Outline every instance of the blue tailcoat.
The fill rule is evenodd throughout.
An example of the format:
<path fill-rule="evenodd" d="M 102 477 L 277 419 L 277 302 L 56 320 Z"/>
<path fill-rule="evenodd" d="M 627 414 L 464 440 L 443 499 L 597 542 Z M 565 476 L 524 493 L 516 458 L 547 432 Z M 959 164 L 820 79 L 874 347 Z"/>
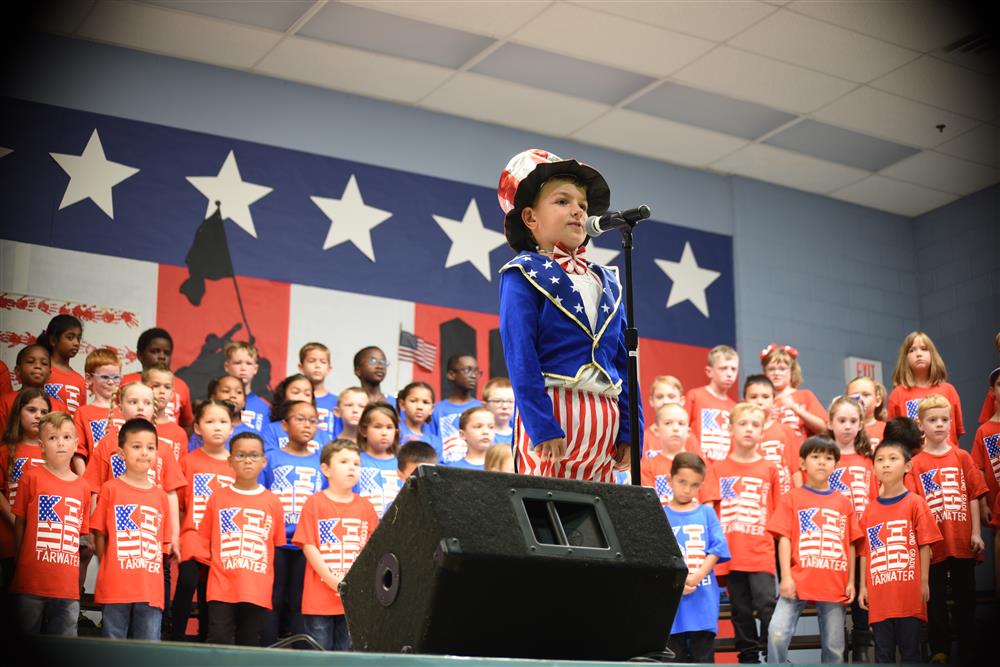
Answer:
<path fill-rule="evenodd" d="M 572 281 L 554 260 L 537 253 L 523 251 L 500 269 L 500 332 L 510 379 L 514 390 L 518 413 L 532 442 L 537 443 L 566 436 L 553 414 L 553 406 L 545 387 L 545 377 L 569 380 L 576 379 L 593 367 L 613 386 L 621 389 L 618 399 L 621 414 L 619 431 L 615 442 L 631 443 L 628 419 L 630 400 L 626 381 L 628 360 L 624 336 L 626 320 L 617 268 L 590 264 L 603 286 L 595 330 L 591 329 L 580 294 L 575 291 Z M 642 421 L 640 402 L 640 431 L 637 446 L 641 447 Z"/>

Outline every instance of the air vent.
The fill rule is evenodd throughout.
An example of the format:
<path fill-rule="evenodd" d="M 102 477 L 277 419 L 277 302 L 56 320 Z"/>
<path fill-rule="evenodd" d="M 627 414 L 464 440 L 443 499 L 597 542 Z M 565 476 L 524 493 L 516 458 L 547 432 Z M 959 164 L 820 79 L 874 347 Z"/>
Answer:
<path fill-rule="evenodd" d="M 943 47 L 940 52 L 947 54 L 970 54 L 981 55 L 995 49 L 996 44 L 993 36 L 984 32 L 975 32 L 967 35 Z"/>

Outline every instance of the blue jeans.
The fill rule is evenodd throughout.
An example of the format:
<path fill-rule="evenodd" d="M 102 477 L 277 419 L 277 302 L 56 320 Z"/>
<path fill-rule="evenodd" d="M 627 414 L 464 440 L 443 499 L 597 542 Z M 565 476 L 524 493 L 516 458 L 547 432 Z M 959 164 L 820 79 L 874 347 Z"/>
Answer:
<path fill-rule="evenodd" d="M 328 616 L 303 614 L 303 618 L 305 633 L 313 637 L 325 650 L 346 651 L 351 650 L 351 643 L 346 622 L 345 615 Z"/>
<path fill-rule="evenodd" d="M 769 628 L 767 662 L 772 663 L 787 663 L 788 648 L 795 633 L 798 620 L 808 601 L 779 597 Z M 845 627 L 846 613 L 844 604 L 836 602 L 815 602 L 818 617 L 821 645 L 821 663 L 842 663 L 845 647 Z"/>
<path fill-rule="evenodd" d="M 161 630 L 162 610 L 151 606 L 147 603 L 118 603 L 114 604 L 104 604 L 102 610 L 102 637 L 116 639 L 125 639 L 130 638 L 159 641 L 161 636 Z"/>
<path fill-rule="evenodd" d="M 17 596 L 17 603 L 18 615 L 16 620 L 18 629 L 23 633 L 35 635 L 40 634 L 61 636 L 76 637 L 80 606 L 79 600 L 53 598 L 21 594 Z"/>

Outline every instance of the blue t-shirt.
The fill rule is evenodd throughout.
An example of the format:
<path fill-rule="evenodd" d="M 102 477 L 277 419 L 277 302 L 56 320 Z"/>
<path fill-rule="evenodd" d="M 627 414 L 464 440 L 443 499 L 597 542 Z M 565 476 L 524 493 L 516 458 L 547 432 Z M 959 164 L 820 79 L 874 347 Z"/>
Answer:
<path fill-rule="evenodd" d="M 240 420 L 255 432 L 261 433 L 264 427 L 270 420 L 270 405 L 252 391 L 246 397 L 246 403 Z"/>
<path fill-rule="evenodd" d="M 319 441 L 324 438 L 323 444 L 337 437 L 343 429 L 342 421 L 333 413 L 338 404 L 338 396 L 332 392 L 320 397 L 316 397 L 315 401 L 318 414 L 319 423 L 315 439 Z"/>
<path fill-rule="evenodd" d="M 681 512 L 664 507 L 666 515 L 690 572 L 700 567 L 707 555 L 715 554 L 722 563 L 730 560 L 730 552 L 719 521 L 711 505 L 698 505 L 693 510 Z M 720 591 L 713 568 L 692 593 L 682 596 L 674 620 L 671 633 L 702 631 L 718 632 L 718 620 L 720 608 Z"/>
<path fill-rule="evenodd" d="M 226 449 L 229 450 L 232 438 L 241 433 L 247 432 L 256 433 L 256 431 L 254 431 L 241 422 L 236 424 L 235 424 L 232 432 L 225 444 Z M 204 444 L 202 437 L 196 433 L 193 432 L 189 440 L 189 453 L 194 451 L 199 448 Z"/>
<path fill-rule="evenodd" d="M 513 428 L 510 433 L 505 434 L 495 433 L 494 436 L 494 444 L 512 444 L 513 432 Z"/>
<path fill-rule="evenodd" d="M 477 470 L 484 470 L 484 464 L 475 464 L 471 463 L 464 458 L 444 465 L 449 467 L 466 469 Z"/>
<path fill-rule="evenodd" d="M 465 458 L 467 451 L 466 444 L 459 434 L 459 422 L 461 413 L 470 408 L 482 405 L 479 400 L 474 398 L 463 404 L 457 404 L 447 400 L 442 400 L 435 405 L 429 424 L 431 432 L 440 437 L 442 445 L 441 453 L 439 457 L 442 463 L 448 463 Z"/>
<path fill-rule="evenodd" d="M 424 430 L 423 434 L 418 434 L 412 431 L 407 425 L 405 421 L 405 415 L 401 415 L 400 422 L 400 446 L 413 440 L 424 442 L 428 444 L 434 448 L 439 460 L 441 459 L 442 451 L 441 439 L 430 431 L 429 422 L 424 425 Z"/>
<path fill-rule="evenodd" d="M 620 471 L 614 471 L 614 483 L 624 485 L 631 485 L 631 470 L 622 470 Z"/>
<path fill-rule="evenodd" d="M 281 449 L 288 444 L 288 436 L 287 432 L 284 428 L 281 421 L 274 421 L 266 424 L 260 433 L 264 442 L 264 450 L 267 455 L 272 451 Z M 327 432 L 323 432 L 317 431 L 315 436 L 309 443 L 310 450 L 318 451 L 331 439 Z"/>
<path fill-rule="evenodd" d="M 401 487 L 398 470 L 398 463 L 396 457 L 385 459 L 376 458 L 363 451 L 360 456 L 361 460 L 361 465 L 358 484 L 354 487 L 354 492 L 363 497 L 367 498 L 372 504 L 379 518 L 383 516 L 385 510 L 398 494 Z"/>
<path fill-rule="evenodd" d="M 292 454 L 280 449 L 267 452 L 267 463 L 260 475 L 260 483 L 277 496 L 283 506 L 287 545 L 283 548 L 298 549 L 291 541 L 298 523 L 301 512 L 307 499 L 327 486 L 327 481 L 320 470 L 320 458 L 318 452 L 303 456 Z"/>

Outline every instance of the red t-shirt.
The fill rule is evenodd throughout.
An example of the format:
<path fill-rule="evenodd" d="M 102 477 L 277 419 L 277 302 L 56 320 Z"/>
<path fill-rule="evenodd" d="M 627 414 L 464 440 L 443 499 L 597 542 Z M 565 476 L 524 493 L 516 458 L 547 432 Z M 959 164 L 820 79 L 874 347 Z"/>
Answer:
<path fill-rule="evenodd" d="M 972 525 L 969 504 L 988 492 L 981 473 L 968 453 L 952 445 L 947 452 L 937 455 L 922 451 L 913 457 L 911 470 L 905 480 L 907 487 L 925 499 L 936 521 L 944 539 L 932 546 L 932 563 L 937 563 L 948 557 L 982 559 L 971 550 Z"/>
<path fill-rule="evenodd" d="M 800 468 L 799 459 L 800 440 L 792 430 L 775 420 L 771 425 L 763 431 L 762 438 L 758 446 L 758 451 L 764 459 L 775 464 L 778 468 L 779 474 L 779 494 L 786 494 L 792 487 L 792 474 Z"/>
<path fill-rule="evenodd" d="M 378 517 L 370 501 L 355 494 L 350 502 L 345 503 L 333 501 L 322 491 L 308 498 L 303 509 L 292 542 L 298 546 L 311 545 L 317 548 L 330 572 L 344 574 L 349 570 L 378 523 Z M 304 584 L 301 610 L 303 614 L 320 615 L 344 615 L 344 607 L 339 593 L 322 582 L 311 564 L 307 563 Z"/>
<path fill-rule="evenodd" d="M 978 422 L 982 424 L 990 420 L 997 411 L 996 399 L 992 390 L 992 389 L 987 391 L 979 417 Z"/>
<path fill-rule="evenodd" d="M 20 483 L 24 475 L 31 469 L 44 464 L 40 445 L 25 443 L 20 443 L 15 446 L 12 460 L 10 449 L 7 445 L 0 444 L 0 488 L 12 507 L 15 505 Z M 0 519 L 0 558 L 9 558 L 15 556 L 15 550 L 13 524 L 4 519 Z"/>
<path fill-rule="evenodd" d="M 25 527 L 11 591 L 15 593 L 62 599 L 79 599 L 79 537 L 89 533 L 90 489 L 82 477 L 66 480 L 59 478 L 42 465 L 30 470 L 23 476 L 13 513 L 25 521 Z"/>
<path fill-rule="evenodd" d="M 836 468 L 829 477 L 830 488 L 840 492 L 851 500 L 857 515 L 859 519 L 871 501 L 878 497 L 878 481 L 874 473 L 873 464 L 871 459 L 855 452 L 850 454 L 842 454 Z"/>
<path fill-rule="evenodd" d="M 974 463 L 981 470 L 988 490 L 988 501 L 991 509 L 1000 489 L 1000 421 L 986 421 L 979 426 L 976 432 L 971 453 Z"/>
<path fill-rule="evenodd" d="M 711 394 L 706 387 L 699 387 L 688 391 L 685 400 L 685 406 L 688 412 L 692 434 L 698 441 L 702 458 L 714 461 L 722 460 L 728 456 L 731 441 L 730 426 L 730 412 L 736 405 L 734 401 L 728 397 L 720 399 Z"/>
<path fill-rule="evenodd" d="M 738 462 L 729 457 L 715 464 L 715 472 L 718 478 L 721 497 L 717 505 L 717 511 L 732 557 L 730 561 L 716 565 L 716 574 L 722 576 L 730 571 L 775 573 L 775 560 L 774 541 L 766 529 L 768 520 L 775 510 L 780 488 L 780 474 L 775 463 L 763 459 L 750 463 Z"/>
<path fill-rule="evenodd" d="M 662 506 L 667 506 L 673 498 L 673 492 L 669 484 L 670 475 L 673 461 L 673 457 L 661 451 L 658 455 L 642 459 L 640 467 L 641 479 L 641 485 L 655 489 Z M 710 461 L 706 461 L 706 473 L 697 495 L 697 501 L 701 504 L 707 504 L 719 500 L 719 484 L 714 470 L 714 466 Z"/>
<path fill-rule="evenodd" d="M 661 452 L 659 440 L 653 431 L 653 423 L 646 427 L 643 443 L 643 458 L 653 458 Z M 689 435 L 685 442 L 683 450 L 700 456 L 701 454 L 698 442 L 693 433 L 689 433 Z"/>
<path fill-rule="evenodd" d="M 83 404 L 76 412 L 73 419 L 77 431 L 78 439 L 77 453 L 88 460 L 92 458 L 96 443 L 100 442 L 108 433 L 108 407 L 99 407 L 92 404 Z M 115 408 L 112 414 L 112 431 L 117 433 L 116 429 L 120 429 L 125 421 L 119 410 Z"/>
<path fill-rule="evenodd" d="M 119 452 L 117 431 L 113 430 L 98 445 L 94 455 L 88 463 L 84 476 L 90 484 L 92 489 L 100 489 L 109 479 L 119 477 L 125 473 L 125 463 Z M 156 463 L 148 469 L 148 478 L 155 485 L 168 492 L 176 490 L 186 485 L 187 483 L 170 448 L 158 442 Z"/>
<path fill-rule="evenodd" d="M 874 423 L 865 425 L 865 430 L 868 436 L 870 443 L 873 453 L 877 446 L 883 439 L 885 427 L 885 422 L 877 420 Z"/>
<path fill-rule="evenodd" d="M 210 569 L 207 586 L 207 600 L 234 603 L 244 602 L 271 609 L 274 572 L 274 548 L 286 545 L 283 508 L 277 497 L 261 485 L 253 492 L 240 491 L 231 486 L 216 491 L 208 501 L 205 516 L 198 529 L 199 536 L 207 544 L 210 555 Z"/>
<path fill-rule="evenodd" d="M 5 431 L 13 405 L 20 391 L 17 392 L 7 393 L 0 395 L 0 434 Z M 51 412 L 61 411 L 68 412 L 67 406 L 62 400 L 49 396 Z"/>
<path fill-rule="evenodd" d="M 847 497 L 830 489 L 823 493 L 804 486 L 793 489 L 782 498 L 777 510 L 768 522 L 767 530 L 775 536 L 789 538 L 791 545 L 791 573 L 799 600 L 847 603 L 845 592 L 848 582 L 849 546 L 864 537 L 850 501 Z"/>
<path fill-rule="evenodd" d="M 159 444 L 167 446 L 173 454 L 176 462 L 180 462 L 188 453 L 188 439 L 187 434 L 184 429 L 174 422 L 165 422 L 155 424 L 157 432 Z"/>
<path fill-rule="evenodd" d="M 11 393 L 13 392 L 12 377 L 8 366 L 0 359 L 0 395 Z"/>
<path fill-rule="evenodd" d="M 209 500 L 214 493 L 231 485 L 235 480 L 234 471 L 226 459 L 216 459 L 210 456 L 201 449 L 196 449 L 179 462 L 181 470 L 187 482 L 183 495 L 179 498 L 182 517 L 180 540 L 182 557 L 186 560 L 194 558 L 208 562 L 208 554 L 204 551 L 205 545 L 197 533 Z"/>
<path fill-rule="evenodd" d="M 120 478 L 110 480 L 101 487 L 96 508 L 91 518 L 92 531 L 106 534 L 106 551 L 100 562 L 94 597 L 95 603 L 104 604 L 147 602 L 150 606 L 164 609 L 164 593 L 163 554 L 169 547 L 169 508 L 166 492 L 155 486 L 145 489 L 134 487 Z"/>
<path fill-rule="evenodd" d="M 791 399 L 797 406 L 820 418 L 826 423 L 828 416 L 826 410 L 811 390 L 799 388 L 791 392 Z M 780 400 L 776 400 L 780 421 L 796 435 L 801 443 L 810 433 L 804 422 L 791 407 L 781 405 Z"/>
<path fill-rule="evenodd" d="M 905 387 L 901 385 L 894 387 L 887 400 L 887 409 L 888 419 L 903 416 L 916 420 L 918 416 L 918 407 L 920 400 L 932 394 L 940 395 L 949 401 L 952 409 L 951 418 L 951 443 L 955 445 L 959 444 L 959 438 L 965 432 L 959 395 L 953 386 L 946 381 L 929 387 Z"/>
<path fill-rule="evenodd" d="M 858 553 L 868 561 L 867 585 L 869 608 L 869 622 L 873 623 L 887 619 L 915 617 L 926 622 L 926 607 L 921 594 L 919 547 L 940 541 L 942 537 L 925 501 L 913 492 L 908 492 L 893 499 L 878 498 L 867 507 L 860 522 L 865 534 Z"/>
<path fill-rule="evenodd" d="M 166 408 L 167 418 L 176 422 L 183 427 L 191 426 L 194 421 L 189 388 L 185 381 L 175 374 L 173 380 L 173 395 Z M 133 382 L 142 382 L 141 373 L 129 373 L 122 378 L 121 387 Z"/>
<path fill-rule="evenodd" d="M 51 397 L 57 398 L 66 405 L 68 413 L 72 416 L 80 406 L 86 403 L 87 396 L 85 382 L 83 376 L 72 370 L 64 371 L 52 365 L 49 378 L 45 383 L 45 391 Z"/>

